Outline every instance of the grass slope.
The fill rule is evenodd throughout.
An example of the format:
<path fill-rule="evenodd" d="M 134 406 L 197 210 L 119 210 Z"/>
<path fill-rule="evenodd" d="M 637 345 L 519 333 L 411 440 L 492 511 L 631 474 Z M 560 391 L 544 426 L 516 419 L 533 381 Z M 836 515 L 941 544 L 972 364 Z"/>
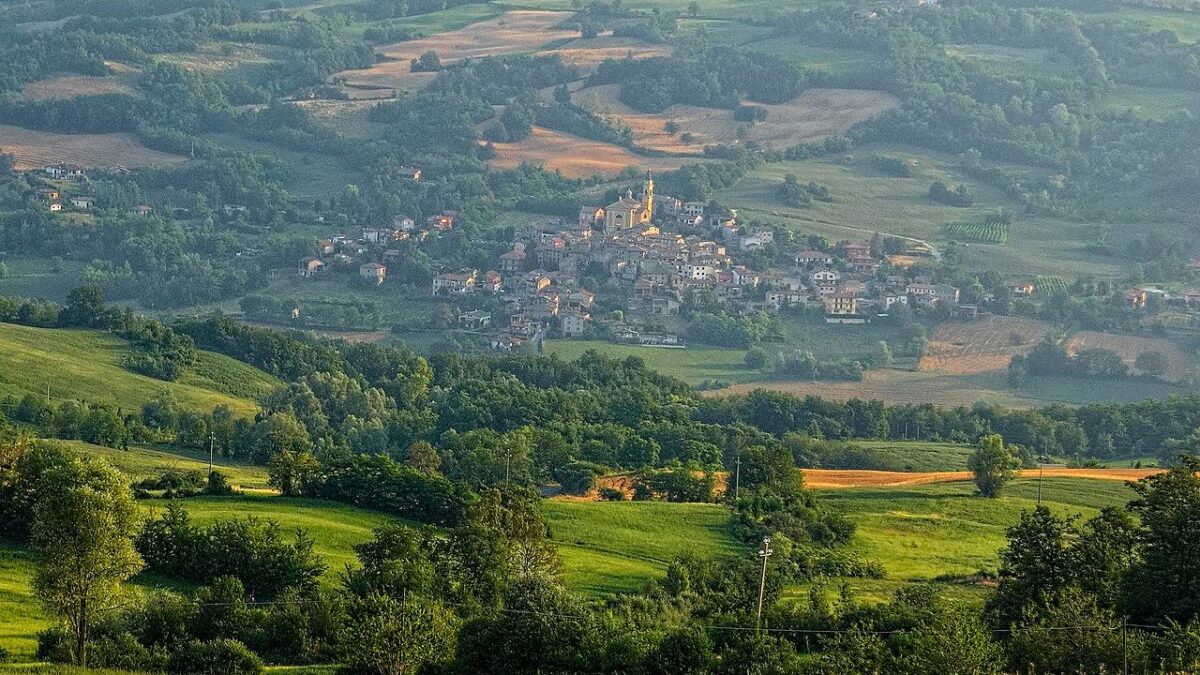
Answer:
<path fill-rule="evenodd" d="M 974 446 L 951 443 L 940 443 L 920 441 L 854 441 L 853 444 L 871 450 L 894 466 L 896 470 L 920 472 L 965 470 L 967 466 L 967 459 L 974 450 Z"/>
<path fill-rule="evenodd" d="M 77 441 L 46 441 L 68 447 L 84 455 L 102 458 L 129 476 L 133 481 L 159 476 L 168 471 L 200 471 L 208 473 L 208 458 L 205 452 L 188 452 L 175 448 L 160 450 L 148 447 L 132 446 L 127 450 L 104 447 Z M 268 488 L 266 468 L 236 462 L 216 456 L 213 469 L 223 474 L 234 488 L 264 490 Z"/>
<path fill-rule="evenodd" d="M 60 399 L 74 398 L 95 402 L 111 403 L 126 409 L 136 409 L 164 389 L 172 391 L 182 405 L 206 412 L 218 405 L 227 405 L 238 415 L 252 416 L 257 408 L 254 400 L 278 384 L 278 380 L 234 359 L 211 353 L 202 353 L 196 370 L 176 382 L 165 382 L 129 371 L 122 366 L 122 360 L 130 349 L 126 340 L 94 331 L 44 329 L 0 323 L 0 395 L 44 395 L 49 382 L 51 398 Z"/>
<path fill-rule="evenodd" d="M 565 562 L 567 584 L 572 590 L 592 594 L 599 594 L 638 590 L 647 579 L 662 577 L 670 560 L 680 553 L 690 551 L 707 556 L 729 556 L 745 551 L 726 529 L 731 514 L 725 507 L 709 504 L 679 504 L 659 502 L 588 502 L 546 501 L 544 515 Z"/>
<path fill-rule="evenodd" d="M 850 549 L 868 558 L 880 560 L 892 580 L 911 581 L 932 580 L 942 576 L 970 575 L 982 569 L 995 570 L 998 564 L 998 552 L 1005 544 L 1005 529 L 1017 521 L 1022 511 L 1033 509 L 1037 503 L 1038 480 L 1023 479 L 1014 482 L 1005 496 L 994 500 L 977 497 L 972 484 L 965 482 L 937 484 L 896 489 L 856 489 L 820 492 L 825 503 L 849 516 L 859 526 Z M 1121 482 L 1071 478 L 1045 479 L 1042 486 L 1042 501 L 1060 515 L 1079 515 L 1086 518 L 1096 515 L 1101 507 L 1125 504 L 1134 493 Z"/>
<path fill-rule="evenodd" d="M 651 369 L 691 384 L 696 384 L 707 379 L 718 379 L 731 382 L 752 382 L 761 375 L 745 367 L 744 362 L 745 351 L 737 349 L 690 347 L 683 349 L 658 348 L 633 345 L 622 345 L 598 341 L 550 340 L 545 343 L 545 352 L 569 361 L 577 359 L 589 350 L 594 350 L 610 358 L 640 357 Z"/>

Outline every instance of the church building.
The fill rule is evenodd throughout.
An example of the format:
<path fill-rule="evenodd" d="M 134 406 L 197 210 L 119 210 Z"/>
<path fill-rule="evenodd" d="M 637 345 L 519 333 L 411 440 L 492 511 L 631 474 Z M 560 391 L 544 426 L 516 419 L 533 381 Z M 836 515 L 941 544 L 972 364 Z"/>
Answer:
<path fill-rule="evenodd" d="M 625 196 L 605 208 L 605 229 L 610 232 L 651 223 L 653 218 L 654 198 L 654 183 L 651 175 L 648 171 L 640 200 L 634 197 L 632 191 L 628 191 Z"/>

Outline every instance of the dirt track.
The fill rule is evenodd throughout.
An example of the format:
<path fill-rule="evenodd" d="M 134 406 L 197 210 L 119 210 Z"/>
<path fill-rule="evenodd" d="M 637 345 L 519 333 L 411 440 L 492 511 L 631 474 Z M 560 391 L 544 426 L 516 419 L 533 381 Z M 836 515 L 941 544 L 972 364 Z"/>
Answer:
<path fill-rule="evenodd" d="M 898 487 L 936 483 L 971 480 L 972 475 L 969 471 L 942 472 L 904 472 L 847 470 L 804 469 L 805 486 L 812 488 L 830 489 L 864 487 Z M 1136 480 L 1159 473 L 1162 469 L 1098 469 L 1054 467 L 1044 469 L 1042 476 L 1046 478 L 1082 478 L 1125 481 Z M 1023 478 L 1037 478 L 1039 473 L 1038 469 L 1027 469 L 1018 473 Z"/>

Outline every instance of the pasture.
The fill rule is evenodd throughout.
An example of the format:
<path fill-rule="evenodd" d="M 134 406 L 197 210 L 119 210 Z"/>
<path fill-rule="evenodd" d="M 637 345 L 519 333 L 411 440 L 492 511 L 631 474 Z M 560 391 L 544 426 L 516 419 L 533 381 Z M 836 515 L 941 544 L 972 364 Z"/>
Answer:
<path fill-rule="evenodd" d="M 82 455 L 103 459 L 127 475 L 134 481 L 157 477 L 167 472 L 199 471 L 208 474 L 208 452 L 175 448 L 157 449 L 150 447 L 132 446 L 128 449 L 119 449 L 89 444 L 81 441 L 56 441 L 47 442 L 68 448 Z M 270 491 L 266 468 L 217 456 L 214 459 L 214 470 L 223 474 L 235 489 Z"/>
<path fill-rule="evenodd" d="M 64 74 L 28 83 L 21 89 L 21 98 L 28 101 L 63 100 L 85 95 L 116 94 L 128 94 L 133 92 L 131 78 L 127 75 L 115 75 L 97 76 Z"/>
<path fill-rule="evenodd" d="M 566 581 L 570 589 L 592 595 L 638 590 L 648 579 L 662 577 L 670 561 L 678 554 L 689 551 L 705 556 L 721 557 L 745 553 L 746 549 L 726 529 L 731 513 L 726 507 L 713 504 L 683 504 L 659 502 L 584 502 L 551 500 L 544 502 L 544 513 L 551 535 L 564 559 Z"/>
<path fill-rule="evenodd" d="M 1168 339 L 1146 336 L 1117 334 L 1094 331 L 1079 331 L 1071 334 L 1067 343 L 1069 351 L 1075 353 L 1082 349 L 1106 349 L 1117 353 L 1133 371 L 1136 358 L 1141 352 L 1157 352 L 1167 357 L 1168 367 L 1162 378 L 1172 382 L 1180 382 L 1188 379 L 1196 373 L 1195 358 L 1187 353 L 1176 343 Z"/>
<path fill-rule="evenodd" d="M 961 375 L 901 370 L 872 370 L 865 372 L 861 382 L 812 381 L 766 381 L 750 384 L 737 384 L 721 390 L 705 392 L 706 396 L 721 396 L 747 393 L 758 388 L 780 391 L 802 397 L 814 396 L 841 401 L 853 399 L 879 400 L 891 403 L 918 404 L 930 403 L 942 406 L 970 406 L 978 401 L 1014 408 L 1035 408 L 1057 403 L 1075 405 L 1102 403 L 1134 402 L 1150 398 L 1163 398 L 1184 393 L 1185 389 L 1169 384 L 1130 379 L 1102 380 L 1072 377 L 1030 377 L 1018 391 L 1008 388 L 1003 371 Z"/>
<path fill-rule="evenodd" d="M 92 331 L 45 329 L 0 323 L 0 394 L 20 397 L 26 395 L 45 396 L 49 385 L 49 396 L 55 400 L 78 399 L 115 405 L 128 410 L 136 410 L 163 390 L 171 391 L 182 406 L 207 413 L 218 405 L 228 405 L 237 415 L 251 417 L 257 410 L 256 398 L 278 384 L 278 380 L 247 365 L 224 356 L 202 352 L 199 368 L 175 382 L 164 382 L 123 368 L 122 360 L 130 349 L 128 343 L 114 336 Z"/>
<path fill-rule="evenodd" d="M 738 142 L 740 129 L 744 124 L 735 120 L 730 110 L 678 104 L 669 107 L 660 113 L 646 113 L 636 110 L 619 100 L 620 85 L 600 85 L 576 91 L 571 98 L 575 103 L 597 114 L 614 116 L 633 130 L 635 143 L 644 148 L 673 153 L 695 153 L 706 144 Z M 841 134 L 853 126 L 895 106 L 897 99 L 886 93 L 869 90 L 841 89 L 809 89 L 787 103 L 777 105 L 753 104 L 767 110 L 766 121 L 753 126 L 745 136 L 745 140 L 753 140 L 767 147 L 784 148 Z M 674 134 L 667 134 L 664 127 L 669 120 L 675 122 L 680 130 Z M 685 132 L 695 137 L 690 143 L 683 140 Z"/>
<path fill-rule="evenodd" d="M 0 152 L 13 155 L 15 168 L 19 170 L 35 169 L 62 162 L 77 164 L 92 168 L 105 168 L 118 165 L 130 168 L 167 166 L 183 162 L 186 158 L 146 148 L 132 134 L 122 133 L 84 134 L 65 134 L 27 129 L 20 127 L 0 124 Z"/>
<path fill-rule="evenodd" d="M 743 362 L 745 351 L 736 349 L 693 347 L 681 349 L 624 345 L 598 341 L 549 340 L 545 343 L 545 353 L 568 361 L 577 359 L 588 350 L 594 350 L 610 358 L 640 358 L 652 369 L 664 374 L 694 385 L 706 380 L 720 380 L 728 382 L 751 382 L 762 376 L 759 372 L 748 369 Z"/>
<path fill-rule="evenodd" d="M 988 212 L 1002 206 L 1014 208 L 1015 204 L 998 190 L 962 174 L 956 158 L 939 153 L 888 144 L 871 144 L 847 153 L 813 160 L 772 163 L 753 170 L 734 187 L 718 192 L 718 200 L 740 211 L 744 218 L 785 225 L 799 234 L 819 234 L 832 240 L 867 239 L 876 232 L 909 238 L 915 244 L 945 240 L 944 224 L 954 222 L 981 222 Z M 1020 219 L 1008 227 L 1008 243 L 1004 245 L 974 242 L 959 243 L 959 254 L 968 269 L 1002 269 L 1013 274 L 1111 274 L 1120 268 L 1117 259 L 1087 253 L 1083 248 L 1096 237 L 1094 226 L 1039 218 Z M 785 206 L 775 192 L 787 174 L 795 174 L 803 184 L 813 180 L 829 189 L 833 202 L 814 202 L 808 209 Z M 929 187 L 935 181 L 966 186 L 975 199 L 974 207 L 960 208 L 944 205 L 929 198 Z M 909 161 L 913 168 L 911 177 L 892 177 L 881 172 L 874 163 L 877 155 Z"/>
<path fill-rule="evenodd" d="M 906 581 L 929 581 L 945 576 L 968 576 L 982 570 L 996 571 L 999 552 L 1005 542 L 1004 530 L 1017 521 L 1022 511 L 1032 509 L 1036 505 L 1037 479 L 1025 477 L 1014 482 L 1004 497 L 992 500 L 976 496 L 973 485 L 965 481 L 894 487 L 823 490 L 818 491 L 825 504 L 847 515 L 858 527 L 850 548 L 864 557 L 882 561 L 890 579 Z M 1086 518 L 1096 515 L 1101 507 L 1124 505 L 1134 494 L 1122 481 L 1079 478 L 1047 478 L 1042 483 L 1042 501 L 1059 515 L 1080 515 Z"/>
<path fill-rule="evenodd" d="M 944 443 L 921 441 L 865 441 L 857 440 L 850 442 L 854 445 L 869 450 L 876 456 L 899 470 L 917 472 L 959 471 L 966 468 L 967 459 L 974 450 L 974 446 L 954 443 Z"/>

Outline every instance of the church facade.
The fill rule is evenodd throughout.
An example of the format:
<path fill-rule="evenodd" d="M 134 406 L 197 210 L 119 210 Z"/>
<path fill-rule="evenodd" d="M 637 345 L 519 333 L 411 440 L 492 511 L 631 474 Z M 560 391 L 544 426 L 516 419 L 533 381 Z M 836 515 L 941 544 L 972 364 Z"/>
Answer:
<path fill-rule="evenodd" d="M 654 200 L 654 183 L 651 175 L 648 171 L 640 198 L 635 198 L 631 191 L 617 201 L 605 207 L 604 214 L 605 230 L 610 232 L 634 227 L 651 223 L 653 218 Z"/>

